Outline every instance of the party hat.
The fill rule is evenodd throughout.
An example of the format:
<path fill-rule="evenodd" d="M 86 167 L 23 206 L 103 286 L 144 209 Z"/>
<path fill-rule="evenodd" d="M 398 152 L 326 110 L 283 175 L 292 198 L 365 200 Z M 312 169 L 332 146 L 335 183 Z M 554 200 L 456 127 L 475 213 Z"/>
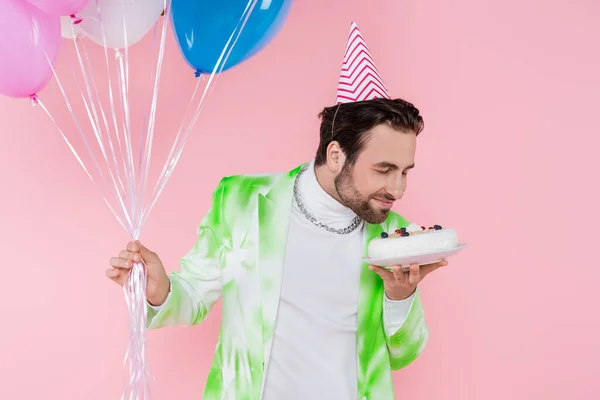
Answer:
<path fill-rule="evenodd" d="M 379 98 L 389 98 L 389 94 L 377 69 L 362 35 L 356 23 L 352 22 L 345 54 L 338 85 L 336 103 L 338 104 L 368 100 Z"/>

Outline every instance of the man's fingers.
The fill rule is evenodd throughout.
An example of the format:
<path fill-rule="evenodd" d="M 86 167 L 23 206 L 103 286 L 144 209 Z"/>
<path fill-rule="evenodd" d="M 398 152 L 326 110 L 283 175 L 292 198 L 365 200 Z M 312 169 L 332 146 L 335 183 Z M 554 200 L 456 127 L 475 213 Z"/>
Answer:
<path fill-rule="evenodd" d="M 414 265 L 410 265 L 410 267 L 408 275 L 408 283 L 412 285 L 417 285 L 420 281 L 420 274 L 421 276 L 420 266 L 417 264 L 412 264 Z"/>
<path fill-rule="evenodd" d="M 130 260 L 136 262 L 137 262 L 141 261 L 141 257 L 140 254 L 133 252 L 125 250 L 124 250 L 120 252 L 119 257 L 122 259 Z"/>
<path fill-rule="evenodd" d="M 110 260 L 109 264 L 114 268 L 131 268 L 133 264 L 132 261 L 121 258 L 116 257 L 112 257 Z"/>
<path fill-rule="evenodd" d="M 448 263 L 446 260 L 442 260 L 442 261 L 435 263 L 421 266 L 421 277 L 423 278 L 428 274 L 437 269 L 448 265 Z"/>
<path fill-rule="evenodd" d="M 121 284 L 123 274 L 121 270 L 115 269 L 109 269 L 105 271 L 106 275 L 106 276 L 115 282 L 119 284 Z"/>
<path fill-rule="evenodd" d="M 402 266 L 398 265 L 392 267 L 392 271 L 395 279 L 400 283 L 404 283 L 407 278 L 407 274 L 404 270 L 403 272 Z"/>
<path fill-rule="evenodd" d="M 371 270 L 378 274 L 384 281 L 392 281 L 395 279 L 393 273 L 386 269 L 378 266 L 370 265 L 369 268 Z"/>
<path fill-rule="evenodd" d="M 105 272 L 106 276 L 114 282 L 121 286 L 124 284 L 127 278 L 127 274 L 124 270 L 114 269 L 107 269 Z"/>
<path fill-rule="evenodd" d="M 160 263 L 160 259 L 157 254 L 148 249 L 144 246 L 143 246 L 139 240 L 137 240 L 128 243 L 126 247 L 126 251 L 133 253 L 139 253 L 143 261 L 147 263 Z"/>
<path fill-rule="evenodd" d="M 113 279 L 117 278 L 119 275 L 119 271 L 113 268 L 105 270 L 105 273 L 108 278 Z"/>
<path fill-rule="evenodd" d="M 157 254 L 148 249 L 144 246 L 138 241 L 134 242 L 138 247 L 141 258 L 147 263 L 160 263 L 160 259 Z"/>

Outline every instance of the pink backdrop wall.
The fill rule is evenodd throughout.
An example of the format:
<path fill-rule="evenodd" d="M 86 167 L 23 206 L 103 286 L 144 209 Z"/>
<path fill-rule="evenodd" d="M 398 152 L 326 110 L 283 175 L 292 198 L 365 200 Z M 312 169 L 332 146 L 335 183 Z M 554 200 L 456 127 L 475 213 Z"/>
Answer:
<path fill-rule="evenodd" d="M 419 141 L 416 169 L 398 211 L 413 220 L 454 226 L 471 248 L 450 261 L 452 266 L 427 278 L 421 289 L 432 337 L 424 353 L 415 363 L 394 375 L 398 398 L 431 400 L 570 399 L 599 399 L 600 315 L 597 310 L 600 275 L 597 259 L 598 195 L 597 189 L 600 89 L 600 59 L 598 51 L 600 3 L 589 0 L 483 2 L 474 0 L 376 0 L 368 2 L 353 0 L 296 1 L 285 29 L 263 53 L 220 78 L 179 164 L 141 239 L 160 254 L 169 269 L 178 269 L 178 259 L 194 244 L 196 224 L 208 208 L 212 189 L 222 175 L 286 170 L 312 157 L 317 141 L 317 111 L 334 100 L 337 76 L 351 19 L 357 19 L 391 93 L 414 101 L 426 118 L 426 129 Z M 126 311 L 121 290 L 103 276 L 109 258 L 117 253 L 128 239 L 41 110 L 31 108 L 29 102 L 0 98 L 0 243 L 3 271 L 0 295 L 0 399 L 118 399 L 121 393 L 121 371 L 127 336 Z M 200 399 L 217 336 L 220 316 L 218 306 L 203 325 L 149 332 L 149 358 L 155 378 L 152 389 L 156 399 Z M 170 39 L 161 95 L 173 108 L 162 107 L 162 131 L 178 126 L 178 116 L 169 111 L 188 101 L 177 94 L 195 81 Z M 54 82 L 42 94 L 47 104 L 62 104 Z M 151 54 L 148 45 L 139 44 L 136 57 Z M 66 77 L 68 66 L 63 57 L 58 70 Z"/>

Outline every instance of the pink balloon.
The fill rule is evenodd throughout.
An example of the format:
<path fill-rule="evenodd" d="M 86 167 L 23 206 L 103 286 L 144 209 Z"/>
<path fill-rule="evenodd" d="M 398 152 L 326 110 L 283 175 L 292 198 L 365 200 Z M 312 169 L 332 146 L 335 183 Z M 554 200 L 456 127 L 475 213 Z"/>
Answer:
<path fill-rule="evenodd" d="M 69 16 L 77 13 L 83 9 L 91 0 L 25 0 L 34 5 L 49 14 L 56 16 Z"/>
<path fill-rule="evenodd" d="M 37 93 L 46 86 L 52 76 L 52 71 L 49 61 L 55 66 L 61 39 L 61 32 L 60 17 L 47 14 L 22 0 L 0 0 L 0 60 L 0 94 L 12 97 L 21 98 L 28 97 Z"/>

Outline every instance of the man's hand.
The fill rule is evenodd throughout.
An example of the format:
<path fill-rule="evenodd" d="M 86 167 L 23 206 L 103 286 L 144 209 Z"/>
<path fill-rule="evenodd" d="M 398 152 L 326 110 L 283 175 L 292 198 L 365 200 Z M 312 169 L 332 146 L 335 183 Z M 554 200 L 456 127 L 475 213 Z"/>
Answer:
<path fill-rule="evenodd" d="M 416 289 L 420 281 L 427 275 L 438 268 L 449 264 L 444 260 L 440 262 L 421 266 L 415 264 L 410 266 L 409 272 L 403 272 L 401 266 L 395 266 L 391 267 L 392 271 L 378 266 L 370 265 L 369 269 L 375 272 L 383 279 L 385 292 L 387 296 L 390 300 L 402 300 L 406 299 L 412 295 Z"/>
<path fill-rule="evenodd" d="M 110 259 L 110 264 L 112 268 L 106 271 L 106 275 L 116 283 L 122 286 L 126 281 L 130 270 L 135 263 L 143 261 L 146 266 L 147 274 L 147 279 L 146 296 L 149 303 L 156 306 L 162 305 L 167 298 L 170 288 L 170 281 L 163 265 L 157 254 L 147 249 L 138 240 L 127 244 L 126 249 L 121 251 L 118 257 L 114 257 Z"/>

